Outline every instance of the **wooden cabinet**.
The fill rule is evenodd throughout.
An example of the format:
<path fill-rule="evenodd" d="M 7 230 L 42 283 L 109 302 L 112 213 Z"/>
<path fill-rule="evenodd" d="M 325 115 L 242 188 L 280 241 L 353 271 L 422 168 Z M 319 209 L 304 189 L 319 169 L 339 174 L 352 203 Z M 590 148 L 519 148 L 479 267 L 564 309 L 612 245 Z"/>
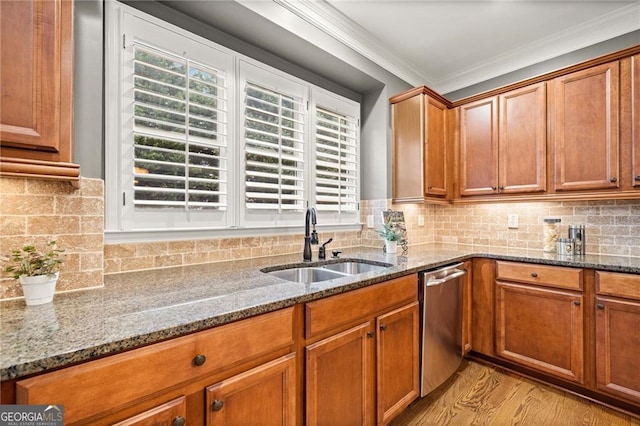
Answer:
<path fill-rule="evenodd" d="M 296 372 L 295 354 L 290 354 L 281 358 L 257 367 L 251 370 L 232 377 L 210 386 L 206 390 L 206 404 L 207 410 L 206 425 L 257 425 L 292 426 L 296 424 Z"/>
<path fill-rule="evenodd" d="M 181 396 L 144 412 L 114 424 L 114 426 L 148 426 L 157 425 L 182 426 L 186 426 L 186 398 Z"/>
<path fill-rule="evenodd" d="M 563 379 L 579 383 L 584 383 L 584 298 L 582 291 L 581 270 L 507 262 L 497 262 L 496 281 L 496 355 L 509 360 Z M 543 285 L 530 285 L 531 281 L 540 281 Z M 573 288 L 577 291 L 564 290 Z"/>
<path fill-rule="evenodd" d="M 611 395 L 640 404 L 640 358 L 637 353 L 640 346 L 640 332 L 638 326 L 640 322 L 640 276 L 636 275 L 605 272 L 596 272 L 597 295 L 595 302 L 596 346 L 596 379 L 597 389 Z"/>
<path fill-rule="evenodd" d="M 549 119 L 551 127 L 551 144 L 553 156 L 554 174 L 553 180 L 555 191 L 579 191 L 618 188 L 619 178 L 619 62 L 615 61 L 610 63 L 593 67 L 558 77 L 549 82 Z"/>
<path fill-rule="evenodd" d="M 420 352 L 419 339 L 419 314 L 418 301 L 376 318 L 377 388 L 377 409 L 379 423 L 386 424 L 402 412 L 418 395 L 420 374 L 419 373 L 419 356 Z"/>
<path fill-rule="evenodd" d="M 1 92 L 0 119 L 0 175 L 21 176 L 75 181 L 79 180 L 79 166 L 72 164 L 73 76 L 72 56 L 73 52 L 73 2 L 69 0 L 35 0 L 31 1 L 0 1 L 0 87 Z"/>
<path fill-rule="evenodd" d="M 460 106 L 460 169 L 459 190 L 461 196 L 493 194 L 497 192 L 498 172 L 497 164 L 498 146 L 498 122 L 497 97 L 492 97 Z"/>
<path fill-rule="evenodd" d="M 449 176 L 447 164 L 448 154 L 446 131 L 447 117 L 447 106 L 441 98 L 423 86 L 390 98 L 393 110 L 393 202 L 421 202 L 425 200 L 445 200 L 448 194 Z"/>
<path fill-rule="evenodd" d="M 460 107 L 460 196 L 541 192 L 546 191 L 546 91 L 543 82 L 478 101 Z"/>
<path fill-rule="evenodd" d="M 311 425 L 375 425 L 375 377 L 373 373 L 375 366 L 373 341 L 374 333 L 371 322 L 366 322 L 311 345 L 306 348 L 306 424 Z"/>
<path fill-rule="evenodd" d="M 631 112 L 631 124 L 632 128 L 631 132 L 632 144 L 632 172 L 633 186 L 637 188 L 640 187 L 640 55 L 631 56 L 630 62 L 631 66 L 631 70 L 630 74 L 631 78 L 631 101 L 632 105 Z"/>
<path fill-rule="evenodd" d="M 289 358 L 277 365 L 265 364 L 275 358 L 289 354 L 294 349 L 293 314 L 294 308 L 288 308 L 255 317 L 93 361 L 18 381 L 16 385 L 16 403 L 21 404 L 48 404 L 52 401 L 65 406 L 65 423 L 89 422 L 93 424 L 106 424 L 131 419 L 153 418 L 157 416 L 171 416 L 153 410 L 168 401 L 183 396 L 187 397 L 187 422 L 199 423 L 190 416 L 203 415 L 198 407 L 203 406 L 204 388 L 221 380 L 219 386 L 213 385 L 210 394 L 215 396 L 220 387 L 227 394 L 233 394 L 231 407 L 245 395 L 261 392 L 265 388 L 274 389 L 274 381 L 281 380 L 280 396 L 290 404 L 291 392 L 284 384 L 290 386 L 291 362 Z M 239 388 L 263 380 L 249 390 Z M 289 368 L 285 373 L 273 372 L 282 366 Z M 263 367 L 244 375 L 240 373 L 259 366 Z M 287 405 L 287 415 L 291 416 L 292 405 Z M 241 376 L 224 381 L 234 373 Z"/>
<path fill-rule="evenodd" d="M 417 295 L 418 286 L 417 276 L 411 275 L 369 287 L 308 303 L 305 308 L 305 325 L 308 344 L 306 350 L 306 415 L 308 425 L 324 424 L 359 425 L 386 424 L 419 395 L 419 329 Z"/>

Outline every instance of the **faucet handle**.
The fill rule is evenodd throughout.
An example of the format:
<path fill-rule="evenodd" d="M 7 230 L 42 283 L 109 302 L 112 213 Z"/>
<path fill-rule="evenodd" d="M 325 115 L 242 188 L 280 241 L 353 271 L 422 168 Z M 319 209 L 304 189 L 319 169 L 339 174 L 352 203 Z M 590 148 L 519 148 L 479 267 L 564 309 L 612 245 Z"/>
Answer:
<path fill-rule="evenodd" d="M 339 250 L 332 250 L 332 257 L 335 258 L 339 258 L 339 254 L 343 252 Z"/>
<path fill-rule="evenodd" d="M 333 241 L 333 238 L 329 238 L 326 242 L 322 244 L 322 247 L 326 247 L 325 246 Z"/>

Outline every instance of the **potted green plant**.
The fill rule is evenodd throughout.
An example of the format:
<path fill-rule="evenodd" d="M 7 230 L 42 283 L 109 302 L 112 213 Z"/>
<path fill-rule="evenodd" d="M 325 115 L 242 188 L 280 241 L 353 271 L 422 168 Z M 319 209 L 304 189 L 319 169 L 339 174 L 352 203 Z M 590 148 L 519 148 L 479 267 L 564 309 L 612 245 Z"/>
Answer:
<path fill-rule="evenodd" d="M 59 267 L 63 262 L 62 253 L 65 251 L 56 247 L 56 241 L 50 241 L 45 246 L 43 251 L 39 251 L 34 245 L 26 245 L 19 249 L 15 249 L 11 251 L 10 255 L 2 259 L 9 264 L 4 271 L 15 279 L 19 280 L 22 285 L 23 291 L 27 305 L 37 305 L 52 302 L 54 293 L 59 274 Z"/>
<path fill-rule="evenodd" d="M 397 253 L 397 243 L 402 241 L 403 236 L 402 233 L 389 223 L 382 223 L 382 229 L 376 232 L 385 240 L 385 253 Z"/>

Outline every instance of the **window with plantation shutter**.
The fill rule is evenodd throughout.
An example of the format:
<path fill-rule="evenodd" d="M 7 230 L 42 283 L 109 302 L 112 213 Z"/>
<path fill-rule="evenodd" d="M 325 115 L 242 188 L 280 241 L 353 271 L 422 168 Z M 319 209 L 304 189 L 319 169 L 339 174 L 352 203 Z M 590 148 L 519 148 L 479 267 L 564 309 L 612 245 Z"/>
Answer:
<path fill-rule="evenodd" d="M 105 2 L 105 68 L 105 238 L 110 242 L 200 238 L 243 235 L 303 232 L 306 206 L 316 207 L 319 230 L 359 229 L 359 103 L 348 99 L 238 53 L 116 1 Z"/>
<path fill-rule="evenodd" d="M 244 94 L 245 179 L 245 203 L 247 209 L 302 210 L 304 206 L 304 171 L 305 167 L 304 154 L 304 111 L 301 101 L 289 95 L 265 88 L 253 83 L 246 83 Z"/>
<path fill-rule="evenodd" d="M 172 55 L 150 46 L 139 43 L 134 43 L 134 76 L 133 131 L 134 149 L 132 153 L 134 158 L 133 201 L 136 208 L 176 208 L 188 210 L 211 209 L 225 209 L 227 204 L 226 183 L 227 164 L 226 151 L 226 137 L 224 133 L 225 97 L 224 75 L 218 70 L 185 58 Z"/>
<path fill-rule="evenodd" d="M 316 105 L 315 148 L 316 159 L 315 164 L 315 187 L 316 209 L 320 211 L 355 212 L 358 208 L 358 157 L 357 118 L 331 111 Z"/>

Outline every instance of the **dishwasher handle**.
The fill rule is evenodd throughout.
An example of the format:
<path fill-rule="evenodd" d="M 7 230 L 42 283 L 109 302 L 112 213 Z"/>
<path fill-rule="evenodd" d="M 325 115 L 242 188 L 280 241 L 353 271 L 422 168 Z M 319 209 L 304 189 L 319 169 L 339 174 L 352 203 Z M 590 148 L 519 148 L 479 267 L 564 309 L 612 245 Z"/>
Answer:
<path fill-rule="evenodd" d="M 440 279 L 428 280 L 426 284 L 427 287 L 439 285 L 451 280 L 462 276 L 466 274 L 466 270 L 463 270 L 455 269 L 452 274 L 448 275 L 445 277 Z"/>

